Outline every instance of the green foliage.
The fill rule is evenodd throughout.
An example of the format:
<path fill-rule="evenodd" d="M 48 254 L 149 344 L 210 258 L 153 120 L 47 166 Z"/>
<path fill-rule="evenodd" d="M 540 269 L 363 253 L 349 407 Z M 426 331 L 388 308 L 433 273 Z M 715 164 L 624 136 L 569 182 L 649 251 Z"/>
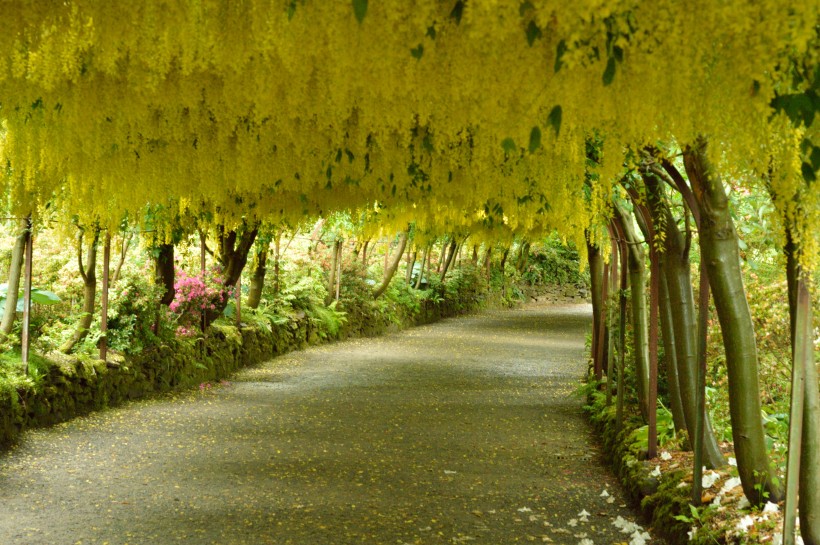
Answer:
<path fill-rule="evenodd" d="M 532 244 L 529 251 L 530 255 L 527 268 L 522 272 L 522 279 L 530 285 L 565 284 L 589 285 L 589 274 L 581 271 L 578 251 L 572 246 L 564 244 L 560 239 L 557 234 L 553 234 L 541 241 Z"/>
<path fill-rule="evenodd" d="M 656 413 L 656 427 L 659 447 L 670 447 L 675 445 L 678 439 L 675 428 L 671 411 L 660 403 Z M 630 436 L 630 442 L 642 451 L 648 449 L 648 426 L 644 425 L 634 430 Z"/>
<path fill-rule="evenodd" d="M 62 300 L 53 292 L 47 290 L 31 287 L 31 302 L 36 304 L 47 305 L 57 304 Z M 7 282 L 0 285 L 0 318 L 4 313 L 7 296 L 8 288 Z M 23 312 L 24 308 L 23 291 L 19 291 L 16 307 L 16 312 Z"/>
<path fill-rule="evenodd" d="M 368 0 L 352 0 L 353 7 L 355 16 L 358 22 L 362 23 L 366 15 L 368 7 Z"/>
<path fill-rule="evenodd" d="M 321 338 L 336 338 L 342 326 L 347 321 L 346 313 L 337 309 L 337 302 L 335 301 L 327 306 L 317 305 L 309 309 L 307 313 L 311 320 L 318 328 L 318 333 Z"/>

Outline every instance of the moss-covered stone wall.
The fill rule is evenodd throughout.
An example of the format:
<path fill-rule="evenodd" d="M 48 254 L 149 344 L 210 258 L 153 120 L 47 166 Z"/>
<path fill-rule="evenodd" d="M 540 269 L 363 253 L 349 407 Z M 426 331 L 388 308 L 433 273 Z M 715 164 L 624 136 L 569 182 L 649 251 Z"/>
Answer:
<path fill-rule="evenodd" d="M 333 339 L 320 333 L 310 319 L 303 315 L 273 328 L 253 327 L 212 326 L 203 341 L 181 340 L 152 347 L 135 357 L 114 358 L 110 361 L 80 359 L 59 354 L 45 355 L 45 364 L 38 367 L 47 371 L 31 384 L 8 390 L 0 390 L 0 450 L 9 447 L 25 429 L 56 424 L 89 412 L 117 405 L 125 401 L 226 378 L 241 367 L 256 365 L 279 355 Z M 424 301 L 418 311 L 402 318 L 401 323 L 378 320 L 364 320 L 352 327 L 344 327 L 336 338 L 373 336 L 475 310 L 486 302 L 474 298 L 470 304 L 443 299 L 438 302 Z"/>

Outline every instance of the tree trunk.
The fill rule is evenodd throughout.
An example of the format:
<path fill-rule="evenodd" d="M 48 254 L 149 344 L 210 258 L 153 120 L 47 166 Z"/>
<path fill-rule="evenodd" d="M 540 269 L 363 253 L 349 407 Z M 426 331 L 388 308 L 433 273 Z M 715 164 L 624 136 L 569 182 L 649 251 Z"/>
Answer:
<path fill-rule="evenodd" d="M 97 249 L 99 238 L 99 229 L 95 228 L 93 232 L 93 238 L 88 248 L 85 267 L 82 261 L 82 231 L 78 239 L 78 259 L 79 271 L 84 283 L 84 294 L 82 312 L 81 316 L 74 333 L 61 347 L 60 350 L 65 353 L 69 352 L 86 336 L 93 321 L 96 291 L 96 267 Z"/>
<path fill-rule="evenodd" d="M 155 267 L 155 273 L 156 283 L 165 287 L 165 289 L 159 303 L 166 306 L 170 305 L 175 296 L 175 290 L 174 286 L 175 280 L 174 257 L 174 244 L 161 244 L 157 249 L 158 252 Z"/>
<path fill-rule="evenodd" d="M 672 305 L 670 300 L 667 279 L 663 274 L 660 279 L 660 296 L 659 300 L 661 329 L 665 358 L 665 367 L 669 388 L 668 395 L 675 428 L 677 432 L 683 432 L 687 430 L 679 384 L 678 369 L 672 313 Z M 688 439 L 691 447 L 691 438 Z"/>
<path fill-rule="evenodd" d="M 264 244 L 259 250 L 256 257 L 256 265 L 250 280 L 248 296 L 246 304 L 249 308 L 257 309 L 261 301 L 261 297 L 264 285 L 267 269 L 268 245 Z"/>
<path fill-rule="evenodd" d="M 808 304 L 808 320 L 809 326 L 806 340 L 808 359 L 805 372 L 805 384 L 801 460 L 801 471 L 799 477 L 799 505 L 801 533 L 805 545 L 820 545 L 820 395 L 817 368 L 814 360 L 811 331 L 811 304 Z"/>
<path fill-rule="evenodd" d="M 278 295 L 280 291 L 280 253 L 281 233 L 278 231 L 274 237 L 274 283 L 273 288 L 274 294 Z"/>
<path fill-rule="evenodd" d="M 802 434 L 800 455 L 801 461 L 798 481 L 799 497 L 798 504 L 800 519 L 801 534 L 805 545 L 820 545 L 820 396 L 817 369 L 813 356 L 812 335 L 812 309 L 808 282 L 802 287 L 800 279 L 801 271 L 798 258 L 798 248 L 789 221 L 785 219 L 786 227 L 786 239 L 785 252 L 793 360 L 798 363 L 794 356 L 801 353 L 799 342 L 807 343 L 802 354 L 806 357 L 805 366 Z M 798 317 L 799 293 L 802 289 L 806 315 L 802 337 L 798 333 Z"/>
<path fill-rule="evenodd" d="M 488 245 L 485 255 L 483 263 L 483 267 L 485 271 L 485 276 L 487 280 L 488 284 L 488 289 L 490 285 L 491 274 L 492 254 L 493 247 L 490 245 Z"/>
<path fill-rule="evenodd" d="M 364 243 L 362 251 L 362 262 L 365 275 L 367 274 L 368 262 L 368 247 L 371 239 L 367 239 Z"/>
<path fill-rule="evenodd" d="M 636 369 L 636 380 L 640 409 L 644 419 L 648 420 L 649 373 L 648 308 L 646 298 L 646 272 L 645 255 L 641 244 L 635 232 L 631 213 L 619 206 L 615 206 L 615 213 L 624 232 L 628 247 L 628 260 L 627 265 L 629 277 L 630 293 L 630 302 L 632 310 L 632 330 Z"/>
<path fill-rule="evenodd" d="M 337 237 L 332 248 L 332 253 L 330 269 L 328 277 L 327 295 L 325 301 L 325 305 L 329 305 L 337 298 L 334 296 L 336 289 L 337 276 L 338 270 L 340 249 L 343 241 Z"/>
<path fill-rule="evenodd" d="M 509 254 L 510 248 L 508 245 L 504 250 L 502 254 L 502 257 L 500 261 L 500 265 L 499 268 L 501 272 L 502 277 L 504 276 L 505 272 L 505 268 L 507 259 Z"/>
<path fill-rule="evenodd" d="M 374 300 L 382 295 L 386 290 L 391 280 L 394 275 L 403 256 L 408 236 L 408 232 L 403 232 L 400 236 L 398 248 L 397 248 L 393 257 L 388 263 L 382 283 L 375 287 L 373 293 Z"/>
<path fill-rule="evenodd" d="M 407 285 L 409 286 L 411 282 L 413 269 L 415 265 L 417 257 L 417 251 L 413 251 L 408 254 L 408 260 L 406 272 L 406 276 L 405 280 Z"/>
<path fill-rule="evenodd" d="M 518 261 L 517 259 L 516 268 L 519 273 L 523 273 L 528 265 L 529 261 L 529 251 L 531 246 L 529 242 L 522 242 L 519 252 Z"/>
<path fill-rule="evenodd" d="M 436 269 L 436 273 L 440 274 L 444 264 L 447 258 L 447 254 L 449 245 L 449 238 L 446 236 L 443 242 L 442 248 L 437 265 Z"/>
<path fill-rule="evenodd" d="M 414 289 L 420 289 L 423 279 L 425 273 L 425 269 L 428 263 L 429 259 L 430 249 L 430 245 L 426 245 L 424 250 L 422 258 L 421 265 L 418 276 L 414 285 Z"/>
<path fill-rule="evenodd" d="M 122 241 L 119 259 L 113 276 L 110 281 L 112 285 L 116 283 L 119 280 L 122 268 L 126 259 L 127 252 L 130 247 L 130 243 L 134 236 L 133 232 L 127 231 L 122 234 Z"/>
<path fill-rule="evenodd" d="M 705 262 L 724 341 L 728 379 L 730 412 L 738 470 L 745 494 L 751 503 L 759 505 L 767 500 L 777 502 L 782 498 L 782 490 L 777 480 L 766 449 L 761 413 L 758 367 L 754 328 L 743 284 L 739 258 L 738 239 L 730 213 L 728 200 L 721 180 L 708 163 L 705 153 L 706 141 L 699 141 L 696 147 L 685 149 L 683 161 L 701 213 L 700 240 L 702 258 Z"/>
<path fill-rule="evenodd" d="M 457 243 L 455 237 L 453 237 L 450 243 L 446 261 L 443 265 L 441 273 L 440 279 L 442 283 L 445 281 L 446 275 L 449 270 L 452 263 L 453 263 L 457 248 Z"/>
<path fill-rule="evenodd" d="M 678 383 L 688 437 L 693 446 L 698 418 L 697 391 L 698 347 L 697 339 L 698 321 L 695 309 L 691 277 L 691 266 L 689 256 L 690 240 L 684 240 L 661 189 L 660 181 L 648 175 L 645 182 L 649 196 L 650 206 L 654 224 L 659 228 L 659 239 L 663 249 L 659 254 L 659 266 L 667 284 L 667 291 L 670 303 Z M 704 414 L 704 465 L 710 468 L 720 467 L 726 463 L 714 435 L 708 414 Z"/>
<path fill-rule="evenodd" d="M 223 225 L 217 226 L 218 242 L 217 258 L 222 268 L 220 281 L 225 292 L 233 293 L 240 278 L 243 270 L 247 262 L 248 256 L 258 233 L 258 223 L 251 226 L 244 223 L 241 233 L 236 230 L 226 231 Z M 229 297 L 227 297 L 215 308 L 206 310 L 204 324 L 205 328 L 220 316 L 227 305 Z"/>
<path fill-rule="evenodd" d="M 16 310 L 20 285 L 21 272 L 23 267 L 26 239 L 28 231 L 28 225 L 27 220 L 21 220 L 20 225 L 20 232 L 16 238 L 12 252 L 9 270 L 5 306 L 1 324 L 0 325 L 0 340 L 4 340 L 7 335 L 12 331 L 16 316 Z"/>

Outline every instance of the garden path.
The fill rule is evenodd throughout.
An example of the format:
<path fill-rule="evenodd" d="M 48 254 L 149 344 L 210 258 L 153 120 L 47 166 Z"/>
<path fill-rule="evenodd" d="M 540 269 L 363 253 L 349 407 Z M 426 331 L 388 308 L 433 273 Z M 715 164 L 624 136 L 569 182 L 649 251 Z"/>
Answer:
<path fill-rule="evenodd" d="M 468 543 L 498 545 L 517 543 L 601 544 L 628 543 L 631 539 L 612 524 L 620 516 L 634 521 L 634 515 L 601 458 L 574 392 L 584 371 L 584 337 L 591 319 L 589 305 L 532 306 L 449 320 L 376 339 L 356 340 L 295 352 L 234 376 L 231 382 L 126 405 L 50 428 L 26 433 L 18 447 L 0 457 L 0 544 L 282 544 L 307 545 Z"/>

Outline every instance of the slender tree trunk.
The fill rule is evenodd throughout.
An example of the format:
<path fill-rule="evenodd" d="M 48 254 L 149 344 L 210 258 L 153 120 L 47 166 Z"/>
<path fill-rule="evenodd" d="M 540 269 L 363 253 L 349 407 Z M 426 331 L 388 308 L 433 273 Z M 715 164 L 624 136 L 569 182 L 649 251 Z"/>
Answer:
<path fill-rule="evenodd" d="M 440 274 L 444 264 L 447 259 L 447 254 L 450 241 L 446 236 L 442 244 L 442 248 L 437 265 L 436 269 L 436 273 Z"/>
<path fill-rule="evenodd" d="M 367 239 L 364 243 L 362 251 L 362 261 L 363 267 L 366 276 L 366 274 L 368 266 L 368 247 L 371 239 Z"/>
<path fill-rule="evenodd" d="M 457 248 L 457 243 L 454 236 L 450 244 L 446 262 L 443 265 L 441 274 L 440 278 L 441 282 L 445 282 L 446 275 L 450 268 L 454 260 Z"/>
<path fill-rule="evenodd" d="M 801 532 L 805 545 L 820 545 L 820 395 L 817 368 L 813 355 L 811 328 L 810 324 L 806 342 L 807 360 L 806 364 L 805 385 L 804 415 L 802 435 L 801 470 L 799 477 L 799 505 Z M 811 304 L 808 303 L 808 320 L 811 325 Z"/>
<path fill-rule="evenodd" d="M 430 249 L 431 245 L 427 245 L 424 250 L 422 258 L 420 270 L 414 286 L 415 289 L 420 289 L 423 279 L 425 273 L 425 269 L 428 263 L 429 259 Z"/>
<path fill-rule="evenodd" d="M 273 288 L 274 294 L 278 295 L 280 291 L 280 253 L 281 233 L 278 231 L 274 237 L 274 281 Z"/>
<path fill-rule="evenodd" d="M 217 226 L 218 242 L 217 258 L 222 268 L 220 280 L 224 290 L 229 293 L 233 293 L 247 262 L 248 256 L 258 233 L 258 223 L 251 225 L 243 224 L 242 231 L 230 230 L 226 231 L 223 225 Z M 219 304 L 215 305 L 216 309 L 206 309 L 205 322 L 206 327 L 221 315 L 230 298 L 226 298 Z"/>
<path fill-rule="evenodd" d="M 267 270 L 268 244 L 263 244 L 259 250 L 256 257 L 256 265 L 250 280 L 248 296 L 246 304 L 249 308 L 257 309 L 261 301 L 261 296 L 264 288 L 264 284 Z"/>
<path fill-rule="evenodd" d="M 175 297 L 175 290 L 174 285 L 175 281 L 174 260 L 174 244 L 161 244 L 158 248 L 155 271 L 156 283 L 162 285 L 165 289 L 159 303 L 168 307 Z"/>
<path fill-rule="evenodd" d="M 693 446 L 698 420 L 697 387 L 698 360 L 697 321 L 691 277 L 691 266 L 689 257 L 690 245 L 690 235 L 684 240 L 661 189 L 660 181 L 649 176 L 645 178 L 654 224 L 659 227 L 660 240 L 664 250 L 659 255 L 661 274 L 665 276 L 670 303 L 678 382 L 688 437 Z M 708 414 L 704 414 L 704 464 L 710 468 L 720 467 L 726 463 L 714 435 Z"/>
<path fill-rule="evenodd" d="M 99 229 L 95 228 L 93 232 L 93 238 L 88 248 L 85 267 L 82 261 L 82 233 L 78 238 L 78 261 L 80 274 L 84 283 L 84 292 L 82 313 L 74 333 L 61 347 L 60 350 L 65 353 L 70 352 L 87 334 L 93 321 L 93 316 L 95 304 L 96 288 L 96 269 L 97 249 L 99 238 Z"/>
<path fill-rule="evenodd" d="M 668 394 L 676 432 L 683 432 L 687 430 L 679 384 L 678 369 L 672 314 L 672 304 L 670 300 L 667 279 L 663 274 L 660 279 L 660 319 L 665 358 L 665 367 L 669 389 Z"/>
<path fill-rule="evenodd" d="M 505 268 L 510 249 L 509 245 L 504 249 L 500 262 L 499 267 L 502 277 L 504 276 L 505 272 Z"/>
<path fill-rule="evenodd" d="M 122 268 L 126 259 L 127 253 L 134 235 L 133 232 L 127 231 L 122 234 L 122 240 L 119 258 L 114 274 L 110 281 L 112 285 L 116 283 L 119 280 Z"/>
<path fill-rule="evenodd" d="M 108 344 L 107 340 L 108 318 L 108 306 L 110 278 L 109 272 L 110 260 L 110 254 L 111 238 L 110 231 L 106 231 L 104 242 L 103 263 L 102 289 L 101 300 L 101 323 L 100 328 L 101 332 L 100 345 L 100 359 L 104 361 L 107 359 Z"/>
<path fill-rule="evenodd" d="M 744 492 L 752 504 L 759 505 L 767 500 L 777 502 L 782 498 L 782 489 L 777 480 L 766 449 L 764 430 L 760 416 L 761 412 L 757 354 L 753 322 L 745 294 L 740 266 L 738 240 L 722 181 L 712 169 L 705 156 L 705 141 L 699 141 L 696 147 L 684 151 L 684 163 L 701 215 L 700 238 L 702 258 L 705 262 L 724 341 L 728 379 L 730 412 L 738 470 Z"/>
<path fill-rule="evenodd" d="M 395 251 L 393 259 L 389 261 L 384 276 L 383 281 L 378 286 L 374 288 L 373 295 L 374 299 L 376 299 L 382 295 L 386 290 L 391 280 L 394 275 L 403 256 L 408 236 L 408 232 L 403 232 L 400 236 L 398 248 Z"/>
<path fill-rule="evenodd" d="M 520 248 L 518 259 L 516 264 L 516 268 L 519 273 L 523 273 L 527 267 L 529 262 L 529 251 L 531 246 L 529 242 L 523 242 Z"/>
<path fill-rule="evenodd" d="M 327 295 L 325 302 L 326 305 L 330 305 L 335 298 L 336 284 L 338 268 L 339 250 L 341 246 L 342 242 L 340 238 L 336 238 L 331 251 L 332 252 L 330 268 L 328 276 Z"/>
<path fill-rule="evenodd" d="M 611 405 L 612 400 L 614 371 L 614 330 L 616 322 L 617 308 L 615 301 L 620 298 L 618 286 L 619 270 L 618 247 L 614 229 L 610 227 L 609 230 L 611 249 L 611 259 L 610 274 L 608 290 L 609 294 L 608 309 L 608 328 L 610 332 L 608 336 L 606 367 L 607 382 L 606 383 L 606 402 L 607 406 Z"/>
<path fill-rule="evenodd" d="M 801 533 L 805 545 L 820 545 L 820 394 L 811 333 L 812 327 L 812 308 L 808 282 L 800 280 L 801 270 L 798 259 L 798 248 L 788 220 L 787 221 L 785 250 L 793 360 L 797 366 L 798 360 L 793 356 L 802 354 L 804 358 L 804 387 L 803 416 L 800 459 L 801 459 L 798 483 L 799 494 L 798 499 Z M 805 324 L 798 323 L 798 309 L 801 294 L 803 299 Z M 802 335 L 797 335 L 801 325 L 803 326 Z"/>
<path fill-rule="evenodd" d="M 340 295 L 340 290 L 342 275 L 342 266 L 343 248 L 343 244 L 340 243 L 337 248 L 337 256 L 336 260 L 337 264 L 336 280 L 335 291 L 335 300 L 339 301 Z"/>
<path fill-rule="evenodd" d="M 645 253 L 634 229 L 632 215 L 620 206 L 616 206 L 615 212 L 623 228 L 628 247 L 628 267 L 630 291 L 630 302 L 632 310 L 632 322 L 633 344 L 635 353 L 636 379 L 640 409 L 644 419 L 648 421 L 649 377 L 649 370 L 650 364 L 649 345 L 648 310 L 646 298 L 646 268 Z M 640 220 L 640 215 L 636 213 L 635 217 L 646 237 L 646 228 Z"/>
<path fill-rule="evenodd" d="M 417 251 L 413 251 L 408 253 L 408 259 L 406 271 L 406 276 L 405 280 L 407 285 L 409 286 L 411 282 L 412 274 L 416 262 L 417 256 Z"/>
<path fill-rule="evenodd" d="M 2 322 L 0 322 L 0 340 L 2 340 L 11 333 L 16 317 L 16 311 L 20 286 L 20 279 L 23 266 L 26 241 L 28 230 L 27 220 L 20 220 L 20 232 L 16 238 L 12 252 L 9 270 L 6 298 Z"/>

